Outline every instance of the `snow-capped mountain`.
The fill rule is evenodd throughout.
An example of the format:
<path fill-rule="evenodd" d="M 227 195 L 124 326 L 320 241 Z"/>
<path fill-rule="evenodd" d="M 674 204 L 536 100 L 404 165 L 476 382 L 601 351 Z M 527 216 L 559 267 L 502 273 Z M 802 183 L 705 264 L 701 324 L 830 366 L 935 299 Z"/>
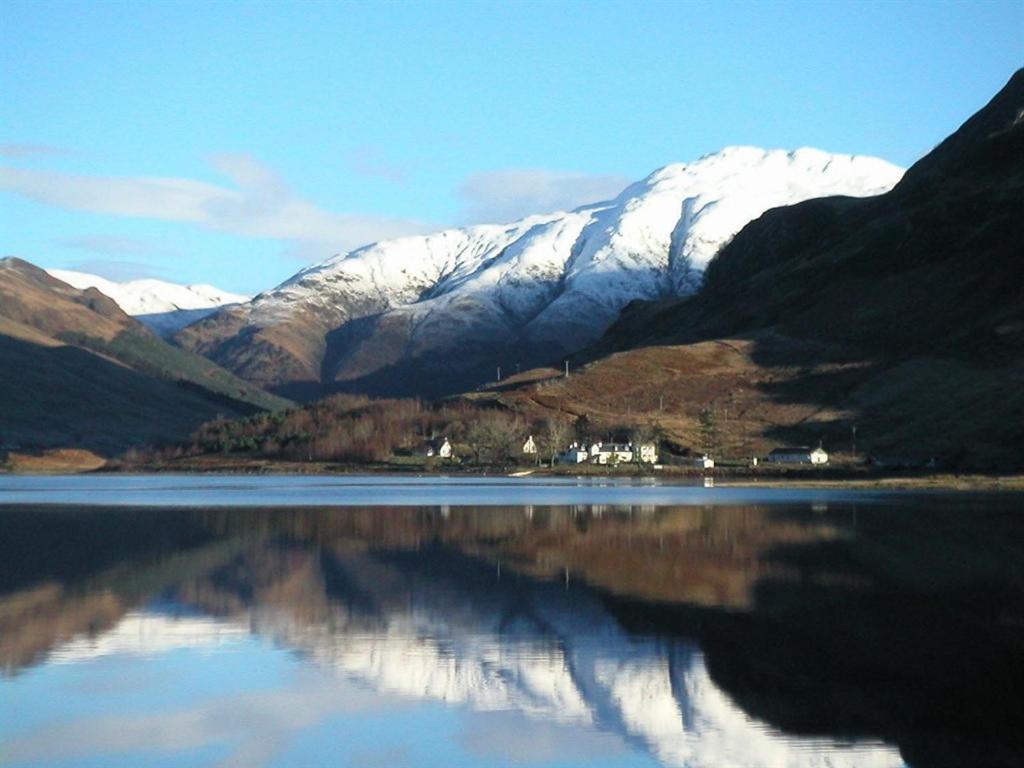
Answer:
<path fill-rule="evenodd" d="M 222 312 L 184 331 L 180 340 L 245 377 L 271 387 L 305 386 L 402 393 L 438 393 L 494 379 L 496 364 L 508 371 L 558 359 L 597 338 L 630 300 L 680 296 L 694 291 L 709 260 L 740 228 L 769 209 L 815 197 L 838 195 L 867 196 L 886 192 L 901 178 L 903 170 L 877 158 L 832 154 L 808 148 L 792 152 L 734 146 L 692 162 L 666 166 L 624 190 L 616 199 L 570 211 L 533 216 L 505 225 L 474 226 L 371 244 L 310 267 L 246 305 Z"/>
<path fill-rule="evenodd" d="M 206 284 L 182 285 L 154 279 L 141 279 L 124 282 L 115 282 L 92 274 L 58 269 L 48 269 L 50 275 L 78 289 L 95 288 L 116 302 L 123 311 L 144 323 L 161 335 L 167 336 L 225 306 L 247 302 L 251 297 L 225 291 Z"/>
<path fill-rule="evenodd" d="M 74 637 L 50 652 L 50 663 L 82 663 L 104 656 L 152 656 L 176 649 L 209 649 L 237 641 L 250 632 L 376 694 L 437 702 L 478 712 L 516 712 L 553 728 L 608 733 L 667 768 L 761 767 L 802 768 L 902 768 L 905 764 L 897 747 L 874 741 L 790 735 L 748 714 L 713 680 L 701 648 L 689 639 L 645 636 L 627 632 L 596 596 L 550 583 L 524 589 L 522 584 L 496 582 L 486 590 L 465 581 L 415 575 L 407 592 L 400 571 L 356 553 L 339 558 L 348 581 L 340 582 L 363 599 L 336 603 L 311 615 L 279 604 L 258 605 L 238 615 L 223 618 L 166 616 L 158 611 L 134 611 L 103 635 Z"/>
<path fill-rule="evenodd" d="M 247 625 L 200 616 L 164 614 L 141 611 L 132 611 L 123 616 L 113 628 L 101 634 L 79 634 L 53 648 L 48 655 L 48 662 L 54 664 L 81 663 L 104 657 L 116 655 L 152 655 L 185 648 L 195 649 L 217 647 L 248 636 L 249 629 Z"/>
<path fill-rule="evenodd" d="M 297 650 L 312 661 L 380 692 L 439 701 L 480 711 L 515 711 L 550 724 L 613 733 L 667 767 L 776 766 L 787 768 L 899 768 L 905 765 L 897 749 L 877 742 L 791 736 L 745 713 L 711 677 L 699 646 L 692 641 L 638 636 L 625 631 L 596 597 L 566 591 L 559 586 L 524 593 L 497 586 L 483 597 L 447 584 L 418 579 L 406 605 L 390 607 L 372 618 L 351 614 L 330 616 L 322 625 L 293 620 L 283 611 L 256 612 L 251 619 L 254 632 L 273 637 L 276 644 Z"/>

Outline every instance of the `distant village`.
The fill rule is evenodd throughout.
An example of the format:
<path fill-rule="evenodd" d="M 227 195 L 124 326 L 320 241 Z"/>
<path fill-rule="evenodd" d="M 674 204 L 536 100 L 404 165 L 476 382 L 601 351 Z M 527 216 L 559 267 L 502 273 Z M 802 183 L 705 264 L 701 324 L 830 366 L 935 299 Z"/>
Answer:
<path fill-rule="evenodd" d="M 457 403 L 425 406 L 419 402 L 399 400 L 378 401 L 341 394 L 305 407 L 243 419 L 210 421 L 194 434 L 189 444 L 161 447 L 128 458 L 135 463 L 150 464 L 201 457 L 243 459 L 255 461 L 315 462 L 346 466 L 368 466 L 409 471 L 464 468 L 475 472 L 486 468 L 528 473 L 543 468 L 559 472 L 609 471 L 618 468 L 623 472 L 740 470 L 763 467 L 823 467 L 836 463 L 847 466 L 853 453 L 830 456 L 820 441 L 817 447 L 797 444 L 769 447 L 725 448 L 711 416 L 701 416 L 699 433 L 692 442 L 673 440 L 656 423 L 592 425 L 584 414 L 571 422 L 563 418 L 527 422 L 519 415 Z"/>
<path fill-rule="evenodd" d="M 631 464 L 648 465 L 655 469 L 662 468 L 657 444 L 653 442 L 634 443 L 630 442 L 586 442 L 574 441 L 554 456 L 553 463 L 557 465 L 577 465 L 586 464 L 608 466 Z M 762 463 L 792 465 L 826 465 L 829 461 L 829 454 L 821 447 L 791 446 L 774 448 L 765 458 L 749 457 L 749 466 L 755 467 Z M 447 460 L 458 460 L 455 449 L 446 436 L 438 439 L 425 442 L 418 453 L 421 457 Z M 670 463 L 677 465 L 681 463 L 700 469 L 714 469 L 715 458 L 707 454 L 701 454 L 681 462 L 675 456 Z M 530 434 L 521 444 L 522 458 L 539 460 L 538 445 Z"/>

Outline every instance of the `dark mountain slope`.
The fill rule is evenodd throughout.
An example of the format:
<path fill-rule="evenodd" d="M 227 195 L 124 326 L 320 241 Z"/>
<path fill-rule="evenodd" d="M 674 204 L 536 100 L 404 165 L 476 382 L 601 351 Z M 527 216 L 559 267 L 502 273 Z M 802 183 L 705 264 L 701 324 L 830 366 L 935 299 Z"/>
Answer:
<path fill-rule="evenodd" d="M 831 450 L 851 451 L 856 427 L 858 460 L 868 453 L 915 463 L 933 457 L 953 468 L 1024 467 L 1024 71 L 1018 71 L 989 104 L 914 166 L 891 192 L 872 198 L 823 198 L 771 210 L 746 226 L 709 264 L 701 290 L 690 299 L 632 303 L 601 340 L 579 356 L 577 375 L 487 395 L 511 407 L 586 415 L 597 423 L 656 422 L 674 442 L 697 451 L 702 444 L 701 412 L 716 415 L 721 455 L 752 455 L 784 442 L 823 443 Z"/>
<path fill-rule="evenodd" d="M 771 328 L 789 335 L 843 344 L 861 353 L 899 359 L 918 354 L 952 355 L 987 365 L 1019 365 L 1024 344 L 1024 70 L 1020 70 L 987 106 L 914 166 L 891 192 L 870 199 L 825 198 L 769 211 L 743 229 L 709 265 L 702 290 L 692 299 L 660 305 L 633 305 L 590 353 L 637 347 L 644 344 L 693 341 Z"/>
<path fill-rule="evenodd" d="M 181 439 L 199 424 L 218 415 L 238 416 L 283 406 L 287 403 L 243 382 L 200 356 L 172 347 L 123 312 L 115 302 L 94 289 L 78 290 L 20 259 L 6 258 L 0 264 L 0 445 L 27 448 L 82 447 L 107 455 L 133 444 Z"/>

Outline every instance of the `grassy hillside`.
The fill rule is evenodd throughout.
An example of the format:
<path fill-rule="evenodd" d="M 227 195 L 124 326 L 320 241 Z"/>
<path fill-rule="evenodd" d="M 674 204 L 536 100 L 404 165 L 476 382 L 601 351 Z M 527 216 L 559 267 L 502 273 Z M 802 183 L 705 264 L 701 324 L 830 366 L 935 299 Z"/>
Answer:
<path fill-rule="evenodd" d="M 124 313 L 114 302 L 94 289 L 76 290 L 23 260 L 0 259 L 0 383 L 0 446 L 21 448 L 84 447 L 107 456 L 134 444 L 170 441 L 186 437 L 197 425 L 221 415 L 234 417 L 284 407 L 289 402 L 270 395 L 232 375 L 202 357 L 167 344 Z"/>
<path fill-rule="evenodd" d="M 496 392 L 493 397 L 517 407 L 546 407 L 612 422 L 640 412 L 686 446 L 702 445 L 701 412 L 712 412 L 725 452 L 741 453 L 793 441 L 849 450 L 858 427 L 857 451 L 918 460 L 934 457 L 953 467 L 1023 466 L 1024 457 L 1024 187 L 1024 73 L 1022 69 L 988 105 L 908 172 L 892 192 L 870 199 L 831 198 L 775 209 L 746 226 L 711 262 L 700 293 L 686 300 L 631 305 L 603 339 L 576 360 L 583 367 L 578 377 Z"/>
<path fill-rule="evenodd" d="M 666 445 L 681 454 L 708 451 L 720 458 L 740 460 L 761 455 L 782 444 L 824 445 L 837 461 L 863 461 L 869 456 L 921 464 L 934 457 L 942 466 L 957 468 L 1016 467 L 1022 464 L 1018 449 L 1024 442 L 1024 420 L 1014 416 L 1024 413 L 1024 376 L 975 368 L 954 359 L 924 358 L 893 362 L 845 358 L 827 345 L 766 332 L 750 336 L 677 345 L 658 345 L 615 353 L 575 370 L 569 378 L 550 370 L 549 378 L 466 395 L 471 401 L 504 406 L 534 420 L 562 417 L 573 421 L 585 417 L 593 434 L 610 436 L 638 430 L 660 435 Z"/>

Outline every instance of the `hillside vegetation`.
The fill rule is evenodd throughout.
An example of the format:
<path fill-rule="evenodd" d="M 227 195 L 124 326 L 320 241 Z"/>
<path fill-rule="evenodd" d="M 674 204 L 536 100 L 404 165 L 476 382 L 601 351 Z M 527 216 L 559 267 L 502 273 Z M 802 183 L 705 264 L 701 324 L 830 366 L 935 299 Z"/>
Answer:
<path fill-rule="evenodd" d="M 684 443 L 698 445 L 699 413 L 713 410 L 726 451 L 761 450 L 781 442 L 825 443 L 826 448 L 868 453 L 917 464 L 932 458 L 954 468 L 1021 467 L 1024 463 L 1024 167 L 1024 71 L 1019 71 L 986 107 L 914 166 L 891 192 L 872 198 L 824 198 L 771 210 L 746 226 L 709 264 L 702 289 L 689 299 L 632 303 L 601 340 L 576 360 L 582 367 L 574 377 L 507 388 L 485 395 L 512 407 L 578 413 L 611 420 L 640 411 Z"/>
<path fill-rule="evenodd" d="M 95 289 L 77 290 L 21 259 L 0 259 L 0 392 L 0 448 L 5 449 L 85 448 L 109 456 L 135 444 L 171 441 L 185 437 L 200 424 L 221 415 L 234 417 L 287 406 L 288 402 L 256 388 L 201 357 L 167 344 L 126 314 L 112 300 Z"/>

